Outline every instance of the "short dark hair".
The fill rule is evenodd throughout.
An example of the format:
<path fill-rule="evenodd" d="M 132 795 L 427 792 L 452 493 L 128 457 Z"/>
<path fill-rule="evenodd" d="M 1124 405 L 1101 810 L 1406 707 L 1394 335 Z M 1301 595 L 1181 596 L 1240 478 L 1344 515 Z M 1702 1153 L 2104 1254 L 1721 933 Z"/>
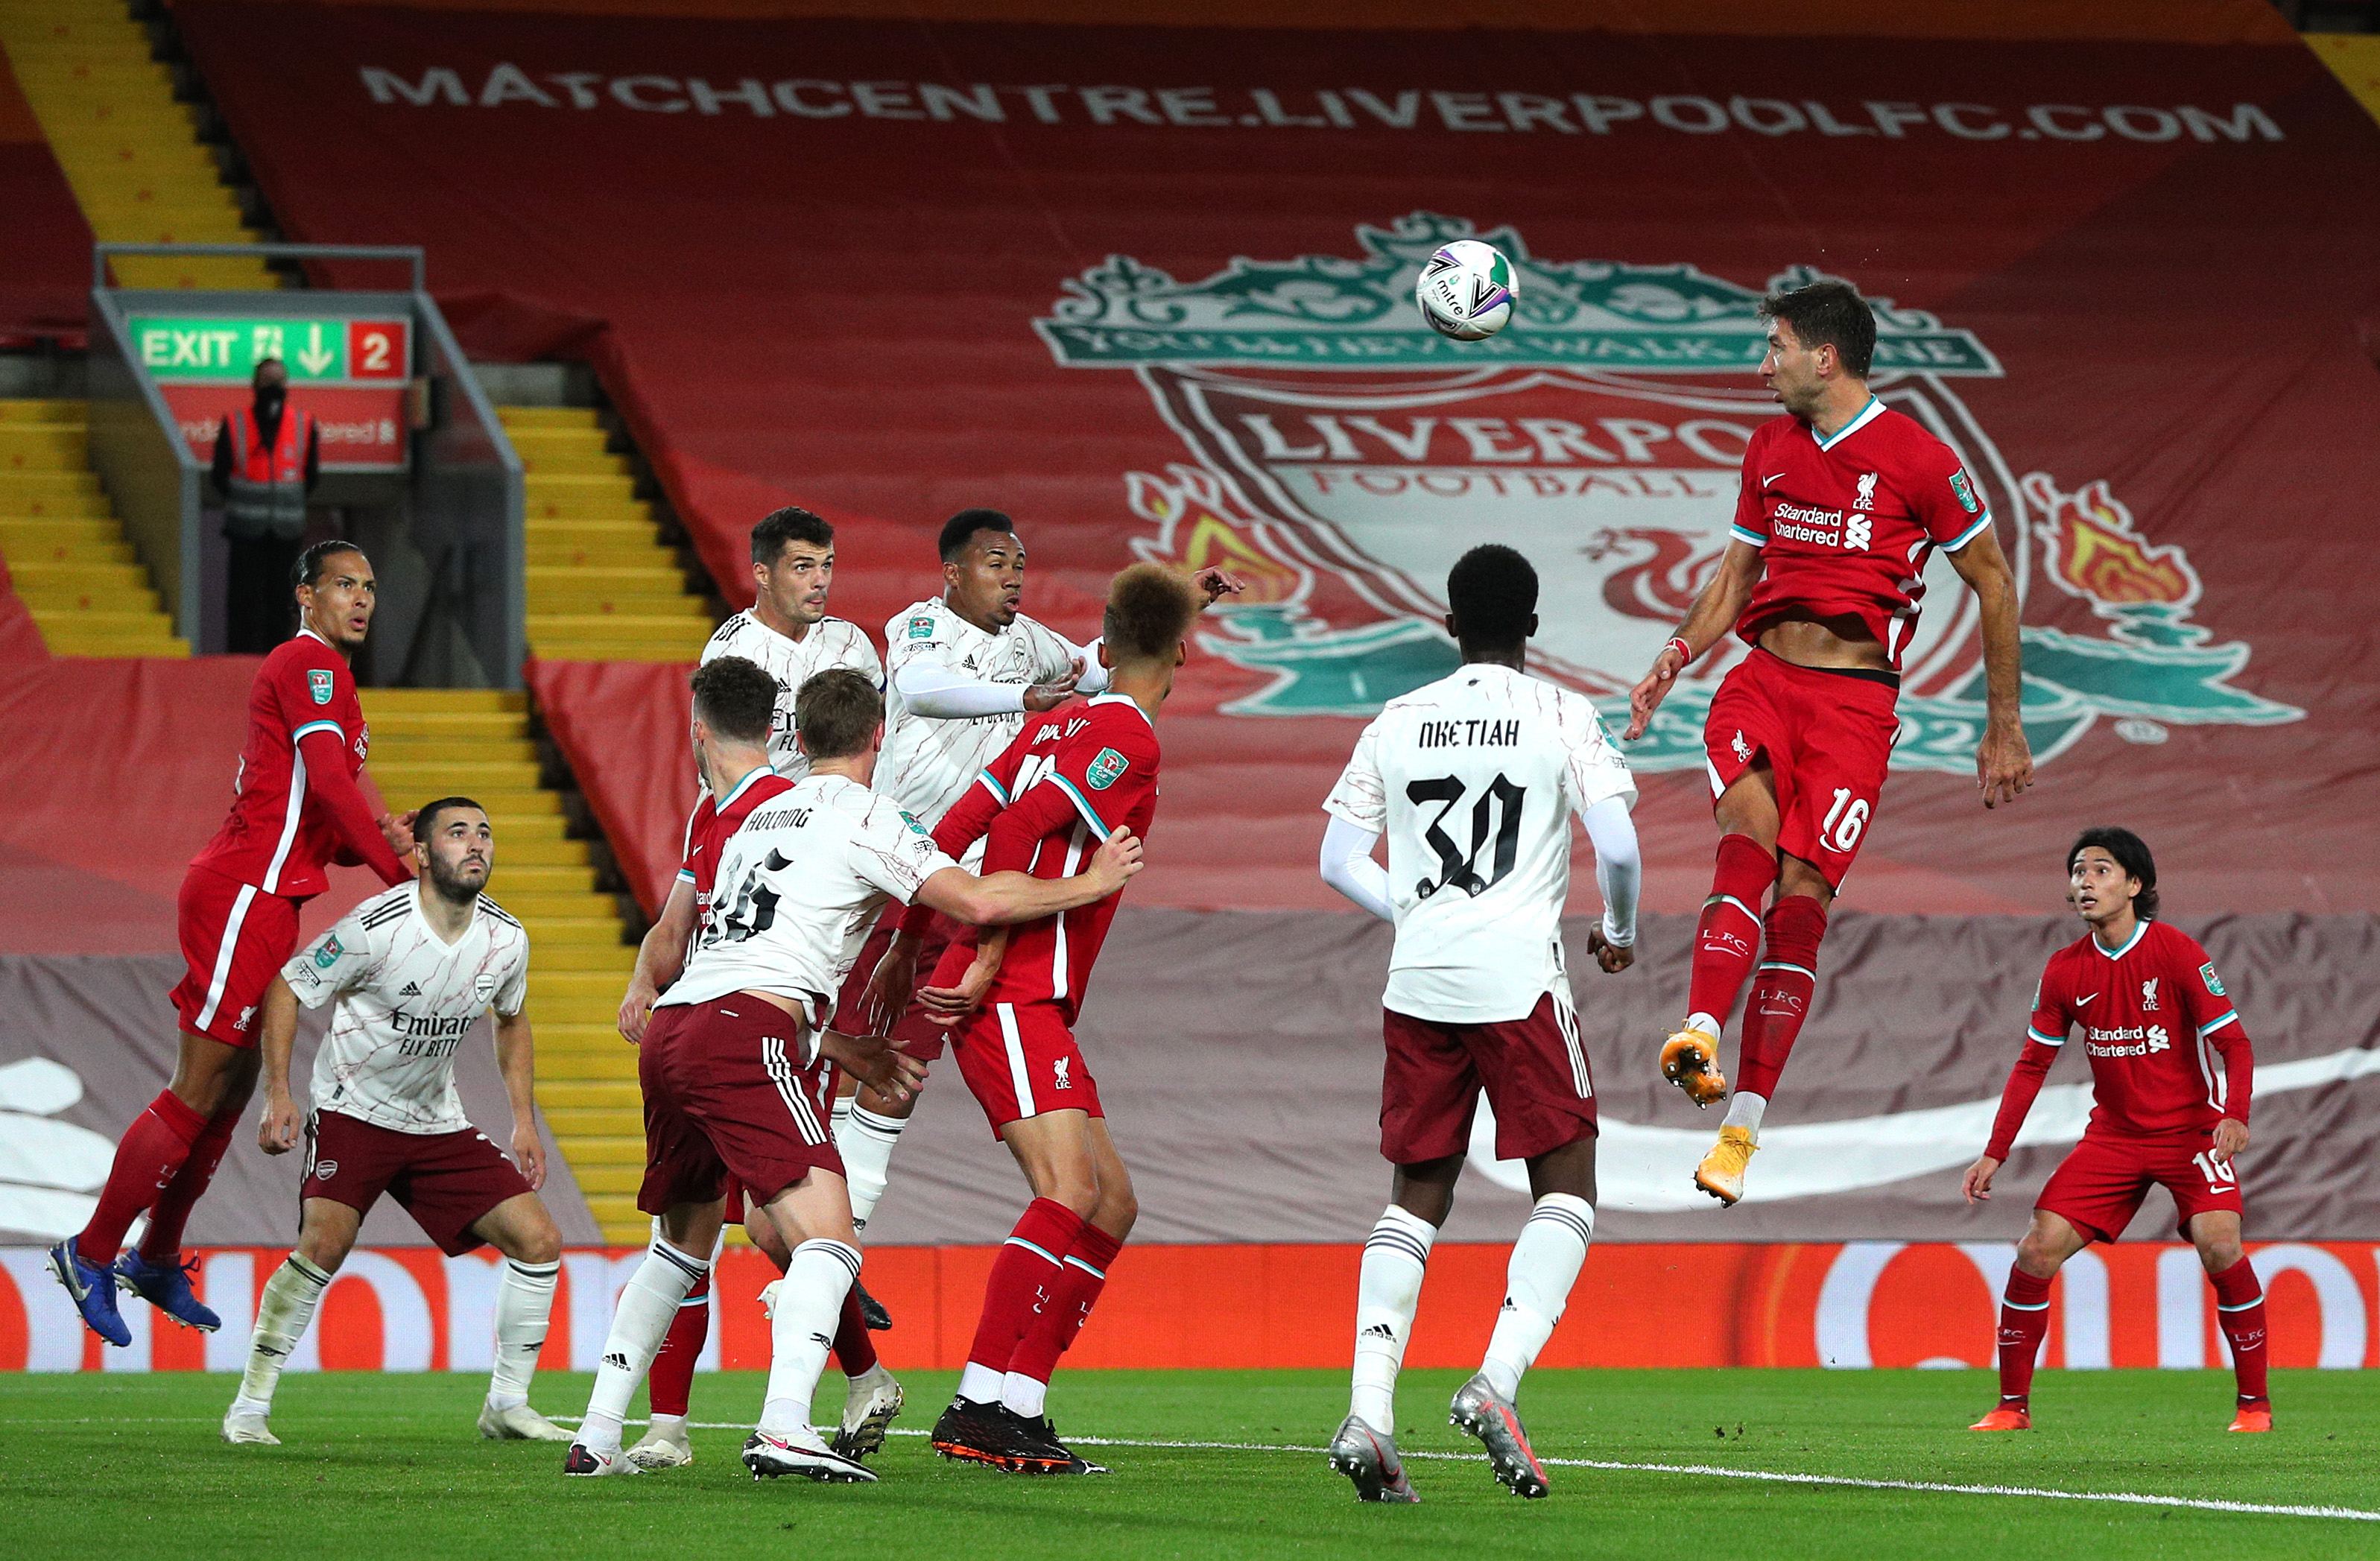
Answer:
<path fill-rule="evenodd" d="M 1447 599 L 1459 639 L 1464 644 L 1488 648 L 1511 648 L 1525 641 L 1538 600 L 1538 575 L 1524 556 L 1506 545 L 1489 543 L 1472 548 L 1458 560 L 1448 576 Z"/>
<path fill-rule="evenodd" d="M 868 676 L 851 668 L 836 668 L 817 673 L 805 682 L 796 694 L 795 726 L 805 754 L 812 760 L 850 757 L 864 751 L 874 730 L 883 720 L 883 698 Z"/>
<path fill-rule="evenodd" d="M 1865 380 L 1871 369 L 1877 330 L 1872 309 L 1850 284 L 1838 280 L 1823 280 L 1766 297 L 1758 308 L 1759 317 L 1790 324 L 1797 342 L 1808 348 L 1829 344 L 1836 348 L 1846 373 Z"/>
<path fill-rule="evenodd" d="M 360 547 L 353 542 L 342 539 L 332 539 L 315 543 L 306 548 L 292 565 L 291 585 L 293 590 L 298 587 L 312 587 L 319 583 L 329 557 L 343 551 L 353 551 L 360 557 L 365 556 Z"/>
<path fill-rule="evenodd" d="M 709 726 L 729 739 L 759 746 L 767 742 L 773 723 L 780 684 L 766 669 L 745 658 L 725 655 L 698 666 L 690 680 L 695 714 Z"/>
<path fill-rule="evenodd" d="M 988 530 L 1013 535 L 1014 529 L 1012 518 L 1003 512 L 987 508 L 970 508 L 953 514 L 942 526 L 938 540 L 939 556 L 944 563 L 955 562 L 964 552 L 978 532 Z"/>
<path fill-rule="evenodd" d="M 1140 563 L 1120 571 L 1112 579 L 1102 618 L 1102 635 L 1116 660 L 1170 661 L 1187 633 L 1199 610 L 1196 594 L 1178 570 L 1158 563 Z"/>
<path fill-rule="evenodd" d="M 414 838 L 419 842 L 425 841 L 433 830 L 437 817 L 443 812 L 464 808 L 475 809 L 486 813 L 484 806 L 473 799 L 458 795 L 441 798 L 422 805 L 417 812 L 413 826 Z"/>
<path fill-rule="evenodd" d="M 788 506 L 773 511 L 753 526 L 750 535 L 751 562 L 763 565 L 773 565 L 788 545 L 798 540 L 820 548 L 832 548 L 834 535 L 832 526 L 816 514 L 796 506 Z"/>
<path fill-rule="evenodd" d="M 2066 864 L 2070 873 L 2086 847 L 2097 847 L 2106 851 L 2128 877 L 2137 879 L 2142 886 L 2132 903 L 2136 914 L 2144 918 L 2155 916 L 2160 900 L 2156 889 L 2156 870 L 2153 856 L 2145 842 L 2132 831 L 2119 827 L 2103 826 L 2083 829 L 2067 853 Z"/>

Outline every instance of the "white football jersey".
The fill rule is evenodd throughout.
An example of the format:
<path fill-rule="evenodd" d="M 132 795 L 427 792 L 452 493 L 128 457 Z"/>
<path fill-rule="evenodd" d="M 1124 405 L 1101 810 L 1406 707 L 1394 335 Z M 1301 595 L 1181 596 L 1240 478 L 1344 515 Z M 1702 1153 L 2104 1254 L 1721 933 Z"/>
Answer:
<path fill-rule="evenodd" d="M 1062 636 L 1022 614 L 999 634 L 989 634 L 960 618 L 939 598 L 917 603 L 887 622 L 886 736 L 875 773 L 884 793 L 931 829 L 984 768 L 1014 739 L 1027 718 L 1021 712 L 965 719 L 932 719 L 910 713 L 896 685 L 900 672 L 921 658 L 940 663 L 956 675 L 996 684 L 1037 684 L 1065 676 L 1081 652 Z"/>
<path fill-rule="evenodd" d="M 662 1005 L 702 1004 L 738 990 L 767 991 L 811 1005 L 813 1032 L 830 1018 L 833 999 L 887 899 L 907 904 L 929 877 L 956 864 L 892 801 L 841 775 L 812 775 L 758 805 L 721 849 L 710 904 L 704 908 L 684 971 L 660 1000 Z"/>
<path fill-rule="evenodd" d="M 282 975 L 304 1008 L 335 1005 L 314 1064 L 312 1105 L 399 1131 L 430 1134 L 469 1129 L 454 1080 L 455 1053 L 462 1039 L 483 1014 L 515 1015 L 524 1006 L 529 943 L 521 924 L 482 895 L 462 937 L 450 946 L 431 929 L 420 907 L 421 882 L 417 879 L 364 901 L 283 967 Z"/>
<path fill-rule="evenodd" d="M 1636 799 L 1633 778 L 1585 696 L 1498 664 L 1470 663 L 1446 678 L 1388 702 L 1362 734 L 1344 771 L 1324 805 L 1330 814 L 1388 839 L 1388 881 L 1397 930 L 1384 1006 L 1413 1017 L 1450 1023 L 1491 1023 L 1524 1019 L 1548 991 L 1567 986 L 1559 926 L 1570 883 L 1570 816 L 1607 798 Z"/>
<path fill-rule="evenodd" d="M 763 624 L 751 609 L 733 615 L 716 630 L 700 655 L 703 664 L 723 656 L 737 656 L 753 661 L 774 675 L 781 687 L 768 747 L 773 771 L 798 780 L 808 772 L 808 761 L 797 745 L 795 729 L 795 699 L 804 682 L 820 672 L 838 668 L 856 669 L 881 689 L 884 681 L 881 661 L 862 629 L 846 621 L 829 616 L 812 626 L 798 642 Z"/>

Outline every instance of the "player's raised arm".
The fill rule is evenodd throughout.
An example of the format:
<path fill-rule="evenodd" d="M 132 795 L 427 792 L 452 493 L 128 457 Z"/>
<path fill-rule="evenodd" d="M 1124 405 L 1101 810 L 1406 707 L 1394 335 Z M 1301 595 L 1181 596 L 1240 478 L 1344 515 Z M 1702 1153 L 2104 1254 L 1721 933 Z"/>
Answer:
<path fill-rule="evenodd" d="M 1741 617 L 1763 575 L 1761 550 L 1738 536 L 1732 537 L 1711 578 L 1695 599 L 1683 623 L 1658 654 L 1649 672 L 1631 692 L 1631 722 L 1623 736 L 1631 742 L 1642 737 L 1680 672 L 1728 633 Z"/>
<path fill-rule="evenodd" d="M 1977 777 L 1984 805 L 1988 808 L 2014 799 L 2033 784 L 2033 762 L 2021 717 L 2021 647 L 2016 591 L 2011 570 L 1993 531 L 1986 526 L 1967 545 L 1949 553 L 1950 563 L 1978 599 L 1986 684 L 1986 724 L 1977 755 Z"/>

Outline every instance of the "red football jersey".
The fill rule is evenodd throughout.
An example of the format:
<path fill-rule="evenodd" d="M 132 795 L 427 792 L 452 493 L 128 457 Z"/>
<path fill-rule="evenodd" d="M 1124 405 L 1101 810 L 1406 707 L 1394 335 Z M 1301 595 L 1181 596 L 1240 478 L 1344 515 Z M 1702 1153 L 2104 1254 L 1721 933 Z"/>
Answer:
<path fill-rule="evenodd" d="M 2073 1027 L 2080 1026 L 2094 1078 L 2095 1105 L 2087 1132 L 2129 1137 L 2208 1133 L 2222 1118 L 2248 1120 L 2253 1065 L 2252 1046 L 2208 954 L 2197 941 L 2162 921 L 2143 921 L 2125 946 L 2111 954 L 2091 934 L 2051 956 L 2041 981 L 2021 1071 L 2043 1074 Z M 2005 1103 L 1987 1154 L 2002 1159 L 2024 1112 Z"/>
<path fill-rule="evenodd" d="M 236 802 L 225 824 L 192 863 L 271 893 L 303 900 L 327 888 L 325 863 L 371 865 L 393 886 L 409 877 L 372 824 L 355 782 L 366 761 L 370 737 L 350 669 L 336 648 L 308 628 L 267 655 L 253 683 L 249 705 L 250 726 L 236 775 Z M 298 745 L 315 733 L 334 740 L 340 768 L 334 775 L 310 775 L 308 755 Z M 345 829 L 334 814 L 343 807 L 349 814 Z M 330 745 L 315 742 L 308 752 L 324 754 Z"/>
<path fill-rule="evenodd" d="M 1788 414 L 1757 428 L 1744 455 L 1738 511 L 1730 536 L 1762 551 L 1765 572 L 1736 627 L 1740 637 L 1751 644 L 1789 608 L 1821 616 L 1855 615 L 1885 647 L 1894 668 L 1914 634 L 1925 587 L 1924 570 L 1936 547 L 1956 551 L 1989 529 L 1993 520 L 1982 493 L 1951 450 L 1914 420 L 1871 397 L 1864 409 L 1833 436 L 1822 441 L 1809 423 Z"/>
<path fill-rule="evenodd" d="M 704 925 L 714 889 L 722 849 L 760 803 L 791 789 L 795 782 L 775 774 L 765 765 L 752 771 L 732 791 L 724 805 L 716 801 L 707 789 L 688 820 L 678 878 L 694 886 L 698 930 Z"/>
<path fill-rule="evenodd" d="M 1075 877 L 1117 826 L 1145 840 L 1157 804 L 1160 744 L 1147 715 L 1130 696 L 1112 694 L 1031 719 L 1017 737 L 961 797 L 933 833 L 938 847 L 955 859 L 988 830 L 982 873 L 1021 869 L 1045 880 Z M 1071 1026 L 1122 890 L 1088 906 L 1014 926 L 1001 969 L 983 1002 L 1056 1003 Z M 973 941 L 969 936 L 956 959 L 946 953 L 943 968 L 963 971 Z"/>

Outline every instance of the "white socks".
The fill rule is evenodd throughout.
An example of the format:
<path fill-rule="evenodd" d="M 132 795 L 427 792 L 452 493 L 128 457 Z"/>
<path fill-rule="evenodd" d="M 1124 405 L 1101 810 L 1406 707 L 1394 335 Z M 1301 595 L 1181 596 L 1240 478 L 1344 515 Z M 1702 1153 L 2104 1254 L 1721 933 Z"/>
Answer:
<path fill-rule="evenodd" d="M 264 1286 L 252 1335 L 249 1360 L 233 1409 L 235 1412 L 267 1414 L 282 1370 L 312 1320 L 318 1302 L 334 1277 L 292 1252 Z"/>
<path fill-rule="evenodd" d="M 1437 1229 L 1427 1221 L 1393 1204 L 1385 1210 L 1366 1240 L 1360 1270 L 1350 1412 L 1383 1434 L 1394 1434 L 1393 1389 L 1415 1314 L 1425 1267 Z"/>
<path fill-rule="evenodd" d="M 619 1451 L 622 1424 L 634 1392 L 649 1370 L 686 1293 L 710 1271 L 710 1263 L 683 1252 L 656 1237 L 646 1258 L 621 1292 L 583 1422 L 576 1441 L 597 1453 Z"/>
<path fill-rule="evenodd" d="M 863 1233 L 876 1205 L 887 1188 L 891 1158 L 907 1119 L 886 1117 L 856 1106 L 856 1101 L 838 1101 L 834 1113 L 833 1134 L 838 1151 L 844 1162 L 855 1228 Z"/>
<path fill-rule="evenodd" d="M 1045 1410 L 1048 1384 L 1014 1371 L 1004 1373 L 999 1400 L 1013 1412 L 1028 1420 L 1039 1418 Z"/>
<path fill-rule="evenodd" d="M 1520 1381 L 1559 1323 L 1591 1242 L 1595 1215 L 1592 1205 L 1572 1193 L 1549 1193 L 1538 1200 L 1512 1252 L 1508 1271 L 1507 1294 L 1481 1368 L 1497 1394 L 1510 1401 L 1516 1394 Z"/>
<path fill-rule="evenodd" d="M 832 1240 L 813 1239 L 794 1249 L 783 1278 L 778 1283 L 771 1320 L 771 1363 L 759 1428 L 782 1434 L 808 1427 L 813 1393 L 832 1345 L 844 1301 L 861 1266 L 861 1254 L 850 1245 Z"/>
<path fill-rule="evenodd" d="M 1764 1118 L 1767 1098 L 1756 1093 L 1738 1091 L 1731 1097 L 1723 1125 L 1747 1127 L 1756 1144 Z"/>
<path fill-rule="evenodd" d="M 498 1410 L 523 1406 L 546 1337 L 560 1267 L 559 1262 L 535 1265 L 508 1259 L 498 1287 L 494 1313 L 495 1351 L 487 1402 Z"/>

